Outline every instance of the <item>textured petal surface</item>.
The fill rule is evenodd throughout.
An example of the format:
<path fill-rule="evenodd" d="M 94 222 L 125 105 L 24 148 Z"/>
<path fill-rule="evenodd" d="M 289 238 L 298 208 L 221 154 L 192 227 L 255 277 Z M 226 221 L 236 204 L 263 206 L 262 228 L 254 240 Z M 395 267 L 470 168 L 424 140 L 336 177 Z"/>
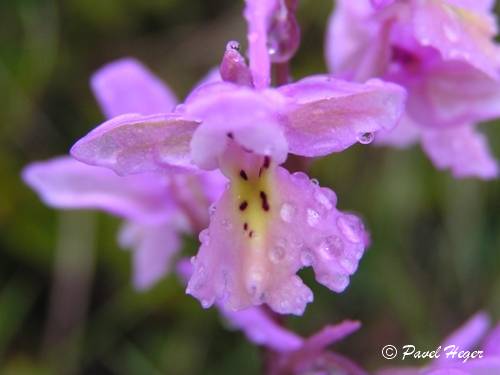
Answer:
<path fill-rule="evenodd" d="M 284 104 L 283 98 L 273 90 L 257 91 L 249 88 L 228 83 L 216 83 L 201 87 L 190 95 L 185 104 L 185 113 L 194 118 L 202 119 L 202 123 L 195 133 L 191 143 L 192 160 L 201 168 L 212 169 L 218 167 L 219 159 L 226 151 L 228 142 L 233 140 L 247 150 L 262 155 L 267 155 L 273 158 L 276 162 L 281 163 L 286 159 L 288 149 L 281 125 L 278 118 L 277 113 Z"/>
<path fill-rule="evenodd" d="M 469 8 L 459 7 L 447 1 L 426 0 L 412 1 L 412 20 L 416 39 L 424 46 L 431 46 L 437 49 L 445 60 L 461 60 L 473 66 L 494 78 L 500 78 L 500 50 L 493 40 L 496 33 L 496 21 L 493 14 L 490 15 L 484 12 L 479 12 Z"/>
<path fill-rule="evenodd" d="M 170 271 L 172 264 L 172 259 L 181 248 L 181 241 L 179 233 L 174 223 L 170 221 L 156 225 L 147 225 L 130 222 L 124 226 L 120 235 L 120 243 L 123 248 L 130 248 L 133 252 L 133 284 L 136 289 L 143 290 L 150 288 Z"/>
<path fill-rule="evenodd" d="M 74 145 L 71 150 L 71 154 L 77 159 L 87 164 L 107 167 L 122 175 L 144 172 L 159 171 L 167 169 L 182 170 L 191 170 L 195 168 L 190 161 L 189 146 L 193 133 L 199 124 L 195 121 L 191 120 L 176 114 L 146 116 L 134 115 L 122 115 L 106 122 L 93 130 Z"/>
<path fill-rule="evenodd" d="M 125 218 L 147 222 L 155 222 L 162 221 L 171 214 L 172 204 L 167 192 L 167 181 L 162 175 L 144 174 L 134 176 L 120 177 L 108 169 L 86 165 L 69 157 L 60 157 L 48 161 L 32 163 L 23 170 L 23 180 L 39 194 L 45 203 L 53 207 L 67 209 L 100 209 Z"/>
<path fill-rule="evenodd" d="M 486 179 L 494 178 L 498 176 L 498 163 L 491 154 L 485 136 L 477 132 L 473 126 L 463 126 L 459 128 L 433 131 L 429 130 L 422 133 L 422 147 L 438 169 L 450 169 L 454 176 L 458 178 L 475 177 Z"/>
<path fill-rule="evenodd" d="M 172 91 L 159 79 L 151 73 L 148 69 L 135 59 L 125 58 L 111 63 L 102 68 L 94 74 L 91 80 L 91 86 L 105 116 L 110 118 L 129 113 L 137 113 L 145 115 L 168 112 L 172 110 L 176 104 L 177 100 Z"/>
<path fill-rule="evenodd" d="M 355 215 L 341 212 L 336 209 L 336 196 L 331 190 L 319 187 L 303 173 L 291 175 L 284 169 L 267 165 L 265 158 L 262 167 L 250 168 L 235 173 L 231 186 L 217 203 L 208 229 L 200 234 L 202 245 L 194 262 L 195 270 L 186 292 L 199 299 L 205 308 L 217 301 L 230 310 L 238 310 L 265 303 L 278 313 L 300 315 L 313 297 L 310 290 L 295 273 L 304 266 L 313 266 L 317 281 L 334 291 L 341 292 L 347 287 L 350 275 L 354 273 L 368 243 L 368 236 L 360 219 Z"/>
<path fill-rule="evenodd" d="M 352 83 L 334 79 L 328 76 L 315 76 L 300 81 L 296 83 L 280 87 L 279 91 L 291 101 L 286 113 L 287 121 L 287 138 L 291 153 L 306 156 L 318 156 L 341 151 L 359 141 L 366 142 L 366 137 L 370 138 L 372 133 L 382 129 L 387 130 L 392 129 L 398 122 L 404 109 L 405 91 L 400 86 L 378 80 L 370 80 L 366 84 Z"/>

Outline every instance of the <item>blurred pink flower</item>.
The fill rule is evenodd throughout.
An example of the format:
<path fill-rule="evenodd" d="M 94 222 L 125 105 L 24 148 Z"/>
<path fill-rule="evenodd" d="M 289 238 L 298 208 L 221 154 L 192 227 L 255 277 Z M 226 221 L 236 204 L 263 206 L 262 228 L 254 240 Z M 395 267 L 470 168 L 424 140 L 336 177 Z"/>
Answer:
<path fill-rule="evenodd" d="M 497 163 L 491 155 L 485 137 L 476 131 L 476 123 L 498 117 L 500 112 L 500 50 L 494 39 L 497 29 L 491 0 L 363 0 L 356 1 L 339 0 L 331 17 L 327 38 L 327 58 L 331 71 L 351 80 L 363 81 L 374 76 L 400 84 L 408 90 L 407 110 L 400 123 L 395 129 L 377 133 L 377 143 L 405 147 L 414 142 L 420 141 L 424 150 L 438 169 L 450 169 L 455 177 L 477 177 L 487 179 L 496 177 L 498 173 Z"/>
<path fill-rule="evenodd" d="M 219 197 L 227 181 L 218 171 L 208 172 L 201 171 L 191 174 L 145 173 L 128 176 L 120 176 L 106 168 L 91 166 L 65 156 L 47 161 L 32 163 L 23 170 L 23 177 L 26 183 L 37 192 L 47 205 L 62 209 L 99 209 L 125 219 L 125 223 L 119 237 L 119 242 L 123 247 L 133 249 L 133 284 L 138 289 L 149 288 L 169 271 L 173 258 L 181 248 L 181 233 L 197 233 L 208 224 L 208 206 Z M 136 60 L 124 59 L 111 64 L 98 71 L 92 78 L 92 87 L 104 113 L 109 117 L 132 111 L 146 113 L 173 109 L 176 100 L 171 91 Z"/>

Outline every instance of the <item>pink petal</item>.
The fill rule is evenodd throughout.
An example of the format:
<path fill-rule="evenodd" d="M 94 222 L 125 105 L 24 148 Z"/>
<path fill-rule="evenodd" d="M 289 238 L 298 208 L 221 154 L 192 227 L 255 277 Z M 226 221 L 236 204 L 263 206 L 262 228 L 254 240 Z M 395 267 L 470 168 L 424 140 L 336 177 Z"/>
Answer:
<path fill-rule="evenodd" d="M 458 178 L 475 177 L 485 179 L 490 179 L 498 177 L 498 166 L 497 162 L 491 154 L 485 136 L 477 132 L 474 127 L 469 125 L 457 128 L 433 131 L 429 130 L 422 133 L 422 147 L 437 168 L 442 169 L 450 169 L 453 175 Z"/>
<path fill-rule="evenodd" d="M 480 312 L 473 316 L 459 328 L 450 335 L 443 341 L 442 346 L 444 348 L 449 345 L 456 345 L 462 350 L 472 350 L 478 343 L 485 334 L 490 325 L 490 320 L 487 314 Z M 437 362 L 446 361 L 445 355 L 436 360 Z"/>
<path fill-rule="evenodd" d="M 267 155 L 273 158 L 277 163 L 281 163 L 287 158 L 287 145 L 277 113 L 284 102 L 282 97 L 272 90 L 258 91 L 226 82 L 206 85 L 191 93 L 185 104 L 185 113 L 194 118 L 202 119 L 202 124 L 195 132 L 191 144 L 192 159 L 200 168 L 213 169 L 218 166 L 219 160 L 226 150 L 229 141 L 233 140 L 247 150 L 260 155 Z"/>
<path fill-rule="evenodd" d="M 147 222 L 155 222 L 162 221 L 172 213 L 172 203 L 166 190 L 167 182 L 165 178 L 159 175 L 145 174 L 134 176 L 120 177 L 108 169 L 90 166 L 68 157 L 60 157 L 48 161 L 32 163 L 23 170 L 23 180 L 38 193 L 43 201 L 50 206 L 65 209 L 100 209 L 125 218 Z"/>
<path fill-rule="evenodd" d="M 375 12 L 369 0 L 338 0 L 329 20 L 325 46 L 326 58 L 330 71 L 341 77 L 362 82 L 368 78 L 381 76 L 387 66 L 388 52 L 390 52 L 388 42 L 388 24 L 384 25 L 374 17 Z"/>
<path fill-rule="evenodd" d="M 169 221 L 158 225 L 147 225 L 130 222 L 123 228 L 120 237 L 120 242 L 122 247 L 133 249 L 133 283 L 135 288 L 139 290 L 145 290 L 151 287 L 162 278 L 170 271 L 173 257 L 181 248 L 181 240 L 178 231 L 173 222 Z"/>
<path fill-rule="evenodd" d="M 444 60 L 460 60 L 473 66 L 495 79 L 500 79 L 500 49 L 494 42 L 493 38 L 497 32 L 496 22 L 493 15 L 467 8 L 462 8 L 445 1 L 420 0 L 412 2 L 412 19 L 415 37 L 422 45 L 433 47 L 439 51 Z"/>
<path fill-rule="evenodd" d="M 498 324 L 494 329 L 493 331 L 489 333 L 484 342 L 483 347 L 486 356 L 499 356 L 500 358 L 500 324 Z"/>
<path fill-rule="evenodd" d="M 243 331 L 249 340 L 255 344 L 262 345 L 273 350 L 280 352 L 287 352 L 295 350 L 301 347 L 303 342 L 302 338 L 299 336 L 276 323 L 262 308 L 256 307 L 252 307 L 247 309 L 239 311 L 232 311 L 222 308 L 220 309 L 222 314 L 226 317 L 232 326 Z"/>
<path fill-rule="evenodd" d="M 246 5 L 244 14 L 248 25 L 248 50 L 250 69 L 252 73 L 254 84 L 256 88 L 264 88 L 270 85 L 270 71 L 271 63 L 268 48 L 267 34 L 273 12 L 277 5 L 275 0 L 266 1 L 258 0 L 246 0 Z"/>
<path fill-rule="evenodd" d="M 304 346 L 304 350 L 315 352 L 320 351 L 326 349 L 328 346 L 333 344 L 342 340 L 346 337 L 350 335 L 361 327 L 361 322 L 347 320 L 335 325 L 328 325 L 323 328 L 318 332 L 306 340 Z"/>
<path fill-rule="evenodd" d="M 314 76 L 300 81 L 296 83 L 280 87 L 279 91 L 292 101 L 286 113 L 287 119 L 287 138 L 291 153 L 306 156 L 319 156 L 341 151 L 358 142 L 367 143 L 366 137 L 373 139 L 371 134 L 383 129 L 388 130 L 393 128 L 399 120 L 402 113 L 406 95 L 404 89 L 397 85 L 376 80 L 371 80 L 364 84 L 352 83 L 334 79 L 328 76 Z"/>
<path fill-rule="evenodd" d="M 458 124 L 473 123 L 493 119 L 500 116 L 500 85 L 498 81 L 492 79 L 476 69 L 459 62 L 440 62 L 427 67 L 420 78 L 409 83 L 408 114 L 425 126 L 435 127 L 440 126 L 449 126 L 453 127 Z"/>
<path fill-rule="evenodd" d="M 162 171 L 166 169 L 181 170 L 191 170 L 195 168 L 190 161 L 190 140 L 199 123 L 176 114 L 162 114 L 149 116 L 131 115 L 122 115 L 103 123 L 77 142 L 71 149 L 71 154 L 77 159 L 87 164 L 107 167 L 112 169 L 117 173 L 121 175 L 155 171 Z"/>
<path fill-rule="evenodd" d="M 106 117 L 109 118 L 128 113 L 137 113 L 145 115 L 168 112 L 172 110 L 176 104 L 177 100 L 172 91 L 159 79 L 155 76 L 143 65 L 135 59 L 127 58 L 110 63 L 99 70 L 92 76 L 91 85 L 95 95 Z"/>
<path fill-rule="evenodd" d="M 494 10 L 495 0 L 446 0 L 450 3 L 457 6 L 466 8 L 470 8 L 470 9 L 482 12 L 490 12 Z"/>
<path fill-rule="evenodd" d="M 375 144 L 380 145 L 388 145 L 400 148 L 405 148 L 415 143 L 419 140 L 421 135 L 421 131 L 418 124 L 416 123 L 405 113 L 401 118 L 397 126 L 390 130 L 386 131 L 382 130 L 378 132 L 375 138 Z"/>
<path fill-rule="evenodd" d="M 295 273 L 304 266 L 313 266 L 318 282 L 339 293 L 347 287 L 350 275 L 354 273 L 368 243 L 368 236 L 360 219 L 356 215 L 340 213 L 336 208 L 336 196 L 331 190 L 319 187 L 302 173 L 291 175 L 284 169 L 271 165 L 267 170 L 265 160 L 262 167 L 248 168 L 238 174 L 236 169 L 232 178 L 231 186 L 217 203 L 208 229 L 200 234 L 202 244 L 195 261 L 195 271 L 188 285 L 187 292 L 200 300 L 205 308 L 216 302 L 224 305 L 226 309 L 239 310 L 265 303 L 278 313 L 302 315 L 307 303 L 313 300 L 312 292 Z"/>

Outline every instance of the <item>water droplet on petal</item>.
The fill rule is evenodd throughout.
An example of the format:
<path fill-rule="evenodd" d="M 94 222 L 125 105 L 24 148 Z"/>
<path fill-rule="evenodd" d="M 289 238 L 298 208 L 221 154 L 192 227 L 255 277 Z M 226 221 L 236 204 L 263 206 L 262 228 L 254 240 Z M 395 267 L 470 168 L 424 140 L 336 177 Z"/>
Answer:
<path fill-rule="evenodd" d="M 314 178 L 312 178 L 311 181 L 314 185 L 319 186 L 319 182 L 318 179 Z"/>
<path fill-rule="evenodd" d="M 307 249 L 302 250 L 300 257 L 301 264 L 306 267 L 310 266 L 313 264 L 314 260 L 314 256 L 310 250 L 306 248 Z"/>
<path fill-rule="evenodd" d="M 371 143 L 374 139 L 374 133 L 369 132 L 366 132 L 358 134 L 357 139 L 359 143 L 363 144 L 367 144 Z"/>
<path fill-rule="evenodd" d="M 280 216 L 282 220 L 288 223 L 291 223 L 295 215 L 296 211 L 296 209 L 294 205 L 290 203 L 283 203 L 280 209 Z"/>
<path fill-rule="evenodd" d="M 209 244 L 210 240 L 210 234 L 208 229 L 203 229 L 199 234 L 199 241 L 204 244 L 207 245 Z"/>
<path fill-rule="evenodd" d="M 190 259 L 190 263 L 193 265 L 196 265 L 197 259 L 197 257 L 196 256 L 192 256 Z"/>
<path fill-rule="evenodd" d="M 269 257 L 272 263 L 278 263 L 284 260 L 286 253 L 286 252 L 285 248 L 279 245 L 272 247 L 269 253 Z"/>
<path fill-rule="evenodd" d="M 320 216 L 318 212 L 312 209 L 307 209 L 307 223 L 311 226 L 313 227 L 314 226 L 319 222 Z"/>
<path fill-rule="evenodd" d="M 344 244 L 342 240 L 338 235 L 332 235 L 325 238 L 320 244 L 318 248 L 321 254 L 327 258 L 339 258 L 343 256 Z"/>
<path fill-rule="evenodd" d="M 236 41 L 232 40 L 234 41 L 229 41 L 226 45 L 226 50 L 234 50 L 239 51 L 240 49 L 240 43 Z"/>
<path fill-rule="evenodd" d="M 209 212 L 210 216 L 213 216 L 215 214 L 216 210 L 216 204 L 214 203 L 210 205 L 209 208 Z"/>
<path fill-rule="evenodd" d="M 303 172 L 296 172 L 292 175 L 297 182 L 304 182 L 309 183 L 310 180 L 308 176 Z"/>
<path fill-rule="evenodd" d="M 357 243 L 361 242 L 363 238 L 364 229 L 363 225 L 361 221 L 357 216 L 349 214 L 340 216 L 337 220 L 337 225 L 342 233 L 350 242 Z"/>
<path fill-rule="evenodd" d="M 203 308 L 205 308 L 205 309 L 210 307 L 212 303 L 209 300 L 203 299 L 202 298 L 201 303 Z"/>

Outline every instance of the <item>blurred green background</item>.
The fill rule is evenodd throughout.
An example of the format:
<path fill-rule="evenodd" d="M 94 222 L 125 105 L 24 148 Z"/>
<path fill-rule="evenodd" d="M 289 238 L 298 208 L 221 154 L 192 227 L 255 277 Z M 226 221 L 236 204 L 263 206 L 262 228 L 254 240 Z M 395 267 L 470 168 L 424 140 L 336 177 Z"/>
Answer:
<path fill-rule="evenodd" d="M 193 84 L 220 61 L 227 40 L 245 41 L 245 25 L 241 16 L 243 1 L 219 0 L 1 0 L 0 9 L 0 374 L 253 374 L 261 372 L 261 350 L 248 343 L 241 333 L 228 330 L 215 310 L 203 311 L 197 301 L 186 295 L 176 277 L 171 275 L 147 293 L 137 293 L 130 286 L 130 254 L 117 248 L 115 237 L 120 220 L 95 212 L 57 212 L 44 206 L 19 178 L 20 169 L 29 162 L 66 153 L 71 144 L 103 119 L 87 84 L 90 74 L 108 61 L 125 56 L 136 56 L 165 80 L 182 98 Z M 307 336 L 325 324 L 351 318 L 362 320 L 363 329 L 334 348 L 372 369 L 393 364 L 380 358 L 380 349 L 387 344 L 402 345 L 408 343 L 433 350 L 443 336 L 479 309 L 485 309 L 500 320 L 500 182 L 456 181 L 449 174 L 436 171 L 418 147 L 403 151 L 358 146 L 315 162 L 310 173 L 338 193 L 340 208 L 362 213 L 374 240 L 348 290 L 339 296 L 314 283 L 310 272 L 302 273 L 317 296 L 302 318 L 286 318 L 290 327 Z M 325 25 L 333 4 L 328 0 L 301 0 L 299 15 L 304 42 L 292 65 L 295 78 L 325 70 L 322 45 Z M 482 125 L 496 156 L 500 159 L 500 122 Z M 187 238 L 185 253 L 195 252 L 196 240 Z"/>

